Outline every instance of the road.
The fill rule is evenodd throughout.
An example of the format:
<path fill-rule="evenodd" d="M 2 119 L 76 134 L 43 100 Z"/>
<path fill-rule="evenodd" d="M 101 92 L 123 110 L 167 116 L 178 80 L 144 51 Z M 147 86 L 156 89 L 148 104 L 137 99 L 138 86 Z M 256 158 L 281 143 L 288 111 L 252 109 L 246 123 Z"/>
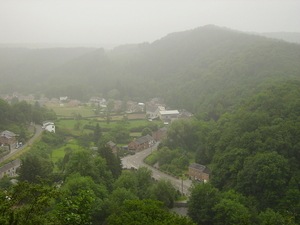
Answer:
<path fill-rule="evenodd" d="M 122 159 L 123 168 L 129 168 L 133 167 L 137 169 L 140 167 L 147 167 L 152 170 L 153 174 L 153 178 L 157 179 L 168 179 L 177 187 L 180 192 L 186 194 L 184 195 L 190 194 L 188 190 L 192 183 L 189 179 L 184 181 L 177 179 L 162 172 L 144 163 L 143 160 L 146 157 L 153 151 L 157 150 L 157 146 L 158 144 L 157 142 L 154 146 L 139 152 L 138 152 L 134 155 L 127 156 L 123 158 Z"/>
<path fill-rule="evenodd" d="M 0 163 L 11 157 L 17 153 L 21 151 L 34 141 L 42 132 L 43 130 L 41 125 L 35 125 L 36 129 L 36 131 L 33 137 L 30 139 L 22 146 L 17 149 L 10 150 L 12 151 L 7 155 L 0 159 Z"/>

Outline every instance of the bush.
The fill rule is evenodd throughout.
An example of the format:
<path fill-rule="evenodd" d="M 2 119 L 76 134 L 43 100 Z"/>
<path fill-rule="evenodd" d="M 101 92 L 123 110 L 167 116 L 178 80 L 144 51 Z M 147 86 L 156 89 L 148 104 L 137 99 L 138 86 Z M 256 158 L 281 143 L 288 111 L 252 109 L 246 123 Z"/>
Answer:
<path fill-rule="evenodd" d="M 148 164 L 153 166 L 157 161 L 157 154 L 153 153 L 152 154 L 148 156 L 145 160 L 146 164 L 147 162 Z"/>

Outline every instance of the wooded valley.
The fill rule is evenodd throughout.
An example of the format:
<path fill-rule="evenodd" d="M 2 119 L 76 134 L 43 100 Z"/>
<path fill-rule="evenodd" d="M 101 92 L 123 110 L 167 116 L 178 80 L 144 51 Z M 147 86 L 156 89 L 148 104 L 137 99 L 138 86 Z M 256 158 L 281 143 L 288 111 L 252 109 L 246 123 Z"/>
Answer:
<path fill-rule="evenodd" d="M 16 91 L 50 98 L 63 96 L 84 101 L 93 96 L 110 97 L 113 91 L 116 100 L 145 102 L 154 97 L 162 97 L 170 108 L 186 109 L 195 115 L 190 120 L 177 120 L 168 125 L 167 136 L 160 143 L 157 152 L 153 154 L 152 163 L 166 164 L 165 168 L 173 171 L 189 167 L 189 156 L 194 155 L 194 162 L 207 166 L 212 170 L 210 182 L 195 183 L 191 189 L 188 201 L 188 218 L 160 211 L 162 207 L 172 207 L 173 203 L 182 197 L 167 180 L 152 181 L 151 172 L 145 168 L 134 171 L 121 171 L 119 157 L 114 155 L 106 148 L 101 140 L 94 141 L 95 129 L 89 137 L 99 150 L 93 151 L 83 145 L 78 149 L 65 149 L 65 155 L 55 167 L 49 160 L 52 149 L 63 146 L 64 138 L 71 135 L 59 128 L 57 134 L 45 133 L 32 152 L 24 156 L 19 179 L 24 182 L 12 188 L 7 179 L 0 182 L 0 188 L 11 188 L 12 197 L 17 196 L 14 203 L 7 201 L 0 210 L 3 216 L 3 225 L 18 217 L 9 207 L 16 207 L 21 212 L 19 220 L 23 222 L 27 218 L 48 224 L 128 224 L 141 213 L 143 219 L 140 224 L 300 224 L 300 45 L 278 40 L 209 25 L 188 31 L 173 33 L 154 42 L 120 46 L 110 51 L 88 48 L 66 49 L 0 49 L 0 94 L 11 94 Z M 25 129 L 27 123 L 54 120 L 58 118 L 54 111 L 46 107 L 21 102 L 12 104 L 0 99 L 0 130 L 11 128 L 21 134 L 24 142 L 29 135 Z M 35 175 L 51 180 L 38 182 L 35 177 L 27 177 L 26 169 L 32 172 L 34 163 L 38 169 Z M 39 193 L 37 197 L 43 207 L 39 210 L 37 205 L 29 200 L 34 189 Z M 23 206 L 24 201 L 36 210 L 32 213 Z M 8 195 L 2 190 L 1 197 L 3 203 Z M 60 190 L 52 187 L 62 180 Z M 149 216 L 148 211 L 161 218 Z M 21 187 L 29 192 L 22 194 Z M 59 192 L 62 198 L 54 197 Z M 47 217 L 41 217 L 46 210 Z"/>

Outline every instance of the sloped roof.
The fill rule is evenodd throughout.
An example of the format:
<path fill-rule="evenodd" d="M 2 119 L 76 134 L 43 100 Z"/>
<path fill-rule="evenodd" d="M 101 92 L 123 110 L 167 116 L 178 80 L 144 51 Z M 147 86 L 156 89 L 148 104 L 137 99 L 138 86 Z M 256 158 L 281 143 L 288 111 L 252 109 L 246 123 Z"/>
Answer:
<path fill-rule="evenodd" d="M 15 136 L 17 136 L 17 135 L 10 131 L 6 130 L 0 133 L 1 138 L 2 137 L 11 138 Z"/>
<path fill-rule="evenodd" d="M 211 170 L 205 166 L 200 164 L 194 163 L 193 163 L 188 167 L 196 169 L 203 172 L 207 174 L 210 174 L 211 172 Z"/>
<path fill-rule="evenodd" d="M 179 114 L 179 111 L 177 110 L 167 110 L 163 111 L 160 111 L 160 114 L 163 115 L 175 115 Z"/>
<path fill-rule="evenodd" d="M 158 107 L 156 106 L 148 106 L 146 110 L 148 112 L 153 112 L 154 113 Z"/>
<path fill-rule="evenodd" d="M 6 172 L 6 171 L 15 167 L 19 167 L 21 164 L 21 160 L 19 159 L 15 159 L 17 160 L 12 161 L 9 163 L 1 167 L 0 168 L 0 172 Z"/>
<path fill-rule="evenodd" d="M 151 141 L 155 140 L 148 134 L 145 136 L 141 137 L 134 140 L 133 142 L 138 145 Z"/>
<path fill-rule="evenodd" d="M 43 126 L 54 125 L 54 123 L 50 121 L 43 121 Z"/>
<path fill-rule="evenodd" d="M 167 130 L 167 127 L 163 127 L 158 130 L 160 130 L 164 132 L 168 131 Z"/>
<path fill-rule="evenodd" d="M 115 147 L 116 145 L 114 142 L 110 141 L 106 143 L 111 147 Z"/>

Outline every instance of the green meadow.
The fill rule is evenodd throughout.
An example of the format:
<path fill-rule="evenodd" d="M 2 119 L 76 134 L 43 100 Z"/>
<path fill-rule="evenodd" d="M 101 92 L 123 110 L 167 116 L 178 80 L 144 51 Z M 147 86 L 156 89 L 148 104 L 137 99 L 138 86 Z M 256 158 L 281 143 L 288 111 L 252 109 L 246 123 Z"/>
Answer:
<path fill-rule="evenodd" d="M 79 147 L 76 140 L 74 140 L 67 142 L 66 145 L 63 146 L 57 149 L 54 149 L 52 152 L 52 161 L 55 163 L 59 158 L 63 158 L 65 154 L 65 149 L 69 147 L 70 148 L 74 150 L 80 149 L 79 148 Z"/>
<path fill-rule="evenodd" d="M 74 113 L 82 115 L 82 117 L 90 117 L 95 116 L 94 112 L 92 107 L 85 106 L 87 107 L 79 106 L 81 107 L 68 107 L 67 105 L 61 106 L 57 104 L 47 104 L 47 107 L 54 110 L 58 117 L 71 117 L 75 114 Z"/>

